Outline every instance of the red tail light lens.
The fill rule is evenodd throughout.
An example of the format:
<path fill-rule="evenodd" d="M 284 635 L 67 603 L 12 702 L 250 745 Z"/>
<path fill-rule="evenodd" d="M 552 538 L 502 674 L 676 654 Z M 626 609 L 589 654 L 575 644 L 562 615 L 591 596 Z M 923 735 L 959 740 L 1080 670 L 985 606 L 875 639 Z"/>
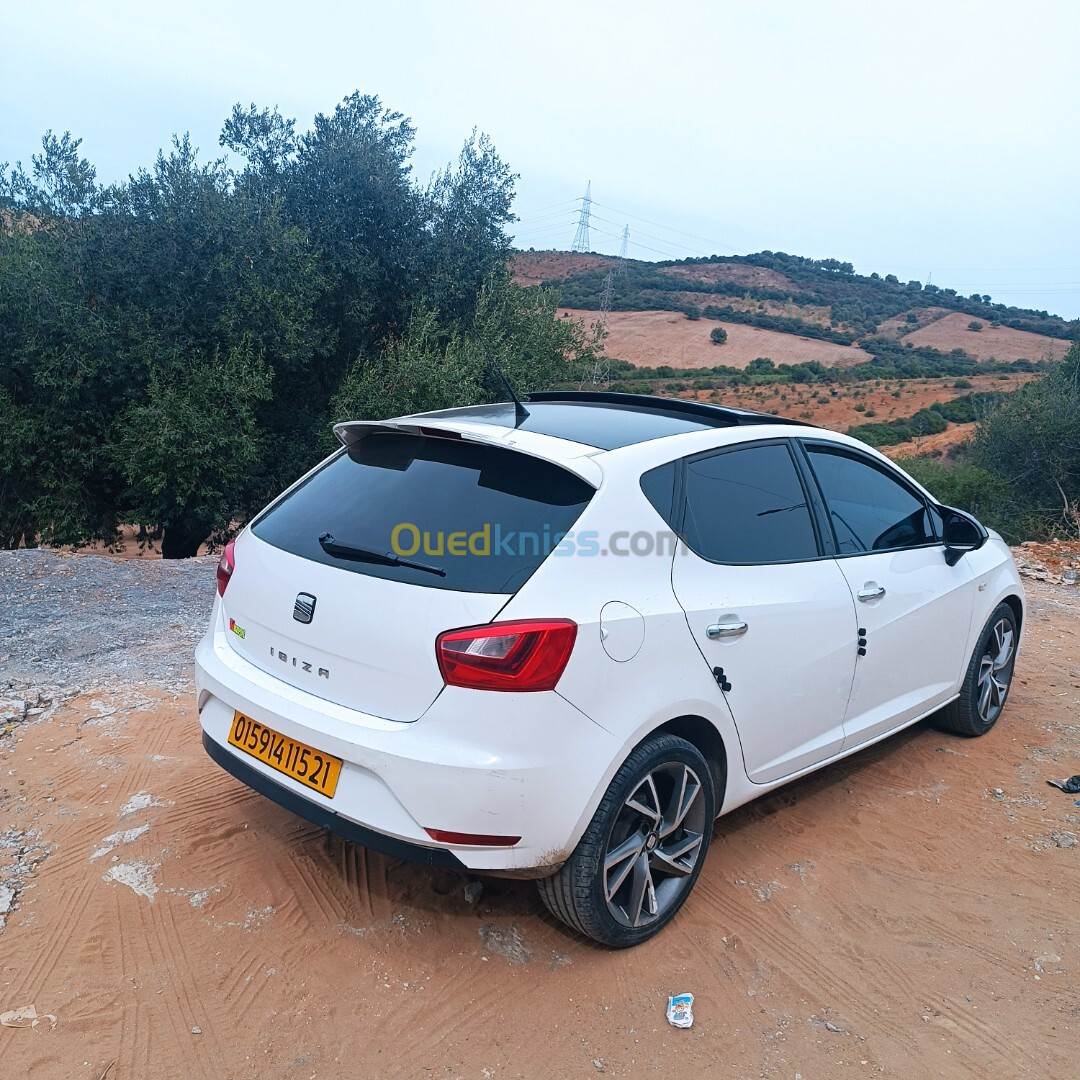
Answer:
<path fill-rule="evenodd" d="M 448 685 L 487 690 L 520 692 L 553 690 L 558 682 L 569 659 L 576 637 L 577 625 L 570 620 L 552 619 L 507 622 L 457 629 L 440 634 L 436 643 L 437 660 L 443 677 Z"/>
<path fill-rule="evenodd" d="M 216 573 L 218 594 L 223 597 L 235 568 L 234 541 L 230 540 L 226 545 L 220 558 Z"/>

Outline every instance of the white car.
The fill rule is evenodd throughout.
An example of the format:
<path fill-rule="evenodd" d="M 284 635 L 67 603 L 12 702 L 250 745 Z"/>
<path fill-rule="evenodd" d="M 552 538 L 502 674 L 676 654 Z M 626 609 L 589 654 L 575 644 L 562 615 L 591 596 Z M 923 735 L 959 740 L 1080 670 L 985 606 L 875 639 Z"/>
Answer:
<path fill-rule="evenodd" d="M 850 437 L 776 417 L 694 402 L 608 393 L 551 392 L 514 405 L 487 405 L 334 427 L 343 446 L 266 508 L 223 552 L 210 627 L 197 649 L 198 705 L 206 751 L 225 770 L 285 808 L 361 845 L 437 867 L 537 879 L 546 906 L 571 927 L 609 946 L 631 946 L 657 933 L 686 901 L 706 856 L 715 817 L 933 714 L 935 724 L 968 737 L 989 731 L 1006 702 L 1024 618 L 1024 593 L 1007 545 L 966 514 L 944 507 L 886 458 Z"/>

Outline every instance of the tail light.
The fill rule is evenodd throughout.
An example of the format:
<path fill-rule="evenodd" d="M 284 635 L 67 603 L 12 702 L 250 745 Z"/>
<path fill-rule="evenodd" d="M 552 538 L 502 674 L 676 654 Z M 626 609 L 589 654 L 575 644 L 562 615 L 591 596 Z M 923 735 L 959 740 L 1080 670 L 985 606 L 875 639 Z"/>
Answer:
<path fill-rule="evenodd" d="M 216 571 L 218 596 L 223 596 L 230 581 L 235 568 L 234 541 L 230 540 L 226 545 L 221 556 Z"/>
<path fill-rule="evenodd" d="M 506 622 L 446 631 L 436 639 L 437 664 L 447 685 L 476 689 L 519 692 L 552 690 L 558 682 L 569 659 L 576 637 L 577 625 L 570 620 L 551 619 Z"/>

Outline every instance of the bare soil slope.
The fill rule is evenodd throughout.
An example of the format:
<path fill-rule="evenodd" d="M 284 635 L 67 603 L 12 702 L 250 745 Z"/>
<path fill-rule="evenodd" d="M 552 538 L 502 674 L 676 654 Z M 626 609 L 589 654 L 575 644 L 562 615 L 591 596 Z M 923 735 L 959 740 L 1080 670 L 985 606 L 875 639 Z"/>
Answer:
<path fill-rule="evenodd" d="M 202 753 L 192 696 L 130 685 L 88 693 L 16 725 L 0 742 L 0 880 L 17 881 L 0 935 L 0 1013 L 32 1004 L 57 1020 L 0 1030 L 2 1075 L 40 1080 L 406 1077 L 483 1078 L 576 1076 L 886 1077 L 1055 1078 L 1075 1076 L 1080 941 L 1076 932 L 1080 808 L 1044 780 L 1080 771 L 1080 623 L 1076 589 L 1037 583 L 1016 684 L 1003 720 L 988 737 L 970 742 L 921 726 L 732 814 L 717 824 L 712 851 L 688 907 L 658 939 L 638 949 L 614 953 L 576 938 L 546 916 L 531 883 L 490 881 L 478 906 L 466 904 L 461 877 L 395 861 L 335 841 L 232 780 Z M 675 1031 L 663 1018 L 668 994 L 694 992 L 694 1028 Z M 1024 550 L 1047 565 L 1057 553 Z"/>
<path fill-rule="evenodd" d="M 698 400 L 718 402 L 808 420 L 812 423 L 842 431 L 854 425 L 906 418 L 936 402 L 948 401 L 962 395 L 980 392 L 1010 392 L 1035 377 L 1030 373 L 1018 373 L 1004 377 L 983 375 L 964 380 L 971 385 L 957 386 L 954 378 L 934 378 L 903 380 L 887 380 L 835 387 L 835 395 L 828 388 L 803 385 L 778 384 L 756 387 L 751 386 L 727 387 L 714 393 L 700 391 L 693 394 Z"/>
<path fill-rule="evenodd" d="M 1011 362 L 1017 359 L 1040 360 L 1048 358 L 1061 359 L 1070 347 L 1070 342 L 1042 335 L 1001 326 L 995 328 L 985 323 L 980 331 L 970 331 L 971 316 L 954 311 L 902 337 L 901 341 L 917 346 L 927 346 L 946 352 L 959 348 L 980 361 L 991 360 Z"/>
<path fill-rule="evenodd" d="M 846 366 L 870 359 L 870 355 L 861 349 L 741 324 L 702 319 L 690 320 L 680 312 L 662 311 L 611 312 L 608 317 L 606 351 L 609 356 L 643 366 L 669 365 L 680 368 L 706 367 L 721 365 L 744 368 L 756 357 L 767 357 L 778 363 L 794 363 L 816 360 L 826 365 Z M 588 324 L 596 320 L 597 312 L 569 309 L 559 309 Z M 728 341 L 719 347 L 710 341 L 710 331 L 719 325 L 728 332 Z"/>
<path fill-rule="evenodd" d="M 549 281 L 557 281 L 562 280 L 574 274 L 595 270 L 605 271 L 614 260 L 610 257 L 585 253 L 566 253 L 543 251 L 518 253 L 512 258 L 511 269 L 514 280 L 523 285 L 534 285 Z"/>

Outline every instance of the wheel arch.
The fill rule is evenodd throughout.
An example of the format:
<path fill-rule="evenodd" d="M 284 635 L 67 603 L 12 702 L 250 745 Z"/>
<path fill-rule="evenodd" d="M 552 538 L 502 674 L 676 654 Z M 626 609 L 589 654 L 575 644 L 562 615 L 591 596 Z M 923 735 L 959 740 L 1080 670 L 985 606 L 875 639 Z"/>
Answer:
<path fill-rule="evenodd" d="M 668 733 L 685 739 L 699 750 L 709 765 L 714 785 L 716 811 L 723 805 L 728 773 L 728 754 L 722 735 L 710 721 L 700 715 L 688 714 L 671 719 L 651 731 L 641 741 L 659 733 Z"/>
<path fill-rule="evenodd" d="M 1022 630 L 1024 618 L 1024 606 L 1019 596 L 1015 594 L 1009 594 L 1002 598 L 1001 602 L 1009 606 L 1013 613 L 1016 620 L 1017 629 Z"/>

